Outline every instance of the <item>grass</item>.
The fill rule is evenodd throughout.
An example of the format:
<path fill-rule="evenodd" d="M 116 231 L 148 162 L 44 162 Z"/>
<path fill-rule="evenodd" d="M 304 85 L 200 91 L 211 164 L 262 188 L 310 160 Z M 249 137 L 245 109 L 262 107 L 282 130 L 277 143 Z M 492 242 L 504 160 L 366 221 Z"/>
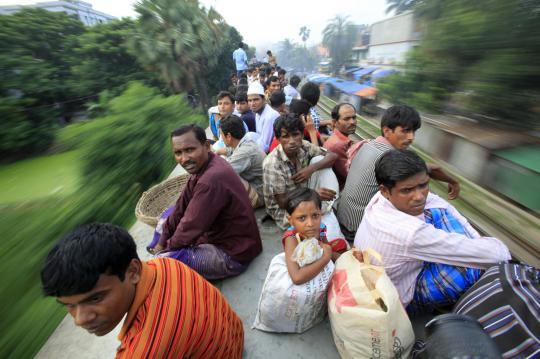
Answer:
<path fill-rule="evenodd" d="M 44 198 L 52 195 L 59 196 L 68 195 L 72 193 L 77 189 L 79 174 L 79 158 L 80 154 L 77 150 L 69 152 L 29 159 L 10 164 L 0 166 L 0 204 L 10 204 L 35 200 Z"/>

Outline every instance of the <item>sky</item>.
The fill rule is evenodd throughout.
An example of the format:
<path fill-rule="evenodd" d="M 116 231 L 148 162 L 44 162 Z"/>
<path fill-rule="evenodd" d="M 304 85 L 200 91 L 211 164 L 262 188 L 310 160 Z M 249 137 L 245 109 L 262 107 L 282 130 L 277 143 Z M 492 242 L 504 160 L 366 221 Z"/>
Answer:
<path fill-rule="evenodd" d="M 350 21 L 356 24 L 370 24 L 392 16 L 385 14 L 386 0 L 334 0 L 328 1 L 304 0 L 274 0 L 263 2 L 257 2 L 242 0 L 198 0 L 206 7 L 212 6 L 223 16 L 227 23 L 235 27 L 241 34 L 248 45 L 257 47 L 258 52 L 265 52 L 265 48 L 277 51 L 273 46 L 280 41 L 286 38 L 299 43 L 301 40 L 298 34 L 300 27 L 307 26 L 311 31 L 307 46 L 319 43 L 322 38 L 321 34 L 328 21 L 337 14 L 348 16 Z M 93 5 L 94 9 L 98 10 L 117 17 L 137 17 L 133 7 L 137 0 L 85 0 Z M 29 4 L 40 2 L 40 0 L 0 0 L 0 5 Z M 276 9 L 272 15 L 260 15 L 263 11 L 267 14 L 271 14 L 270 6 Z"/>

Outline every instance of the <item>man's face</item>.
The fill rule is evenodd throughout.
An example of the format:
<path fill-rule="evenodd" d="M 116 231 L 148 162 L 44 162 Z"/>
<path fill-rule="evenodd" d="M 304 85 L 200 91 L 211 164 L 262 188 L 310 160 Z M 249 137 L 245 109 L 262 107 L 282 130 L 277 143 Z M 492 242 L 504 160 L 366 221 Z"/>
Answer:
<path fill-rule="evenodd" d="M 257 94 L 250 94 L 252 95 L 248 95 L 248 100 L 249 106 L 253 112 L 256 112 L 260 110 L 264 105 L 264 104 L 263 100 L 261 96 Z"/>
<path fill-rule="evenodd" d="M 248 112 L 249 108 L 249 103 L 246 101 L 237 101 L 236 104 L 236 110 L 242 114 Z"/>
<path fill-rule="evenodd" d="M 314 238 L 319 239 L 321 218 L 322 215 L 321 210 L 313 201 L 306 201 L 300 203 L 288 218 L 289 223 L 295 228 L 302 237 L 302 239 L 309 238 Z"/>
<path fill-rule="evenodd" d="M 276 91 L 277 91 L 281 90 L 281 86 L 279 80 L 278 81 L 272 82 L 270 82 L 269 88 L 269 92 L 272 93 Z"/>
<path fill-rule="evenodd" d="M 356 123 L 357 125 L 356 117 L 356 113 L 353 107 L 348 105 L 344 105 L 340 107 L 338 114 L 340 118 L 334 122 L 335 127 L 342 133 L 346 135 L 350 135 L 354 133 L 356 129 Z"/>
<path fill-rule="evenodd" d="M 299 130 L 288 132 L 284 129 L 281 129 L 281 133 L 279 138 L 279 142 L 282 146 L 285 153 L 289 158 L 296 157 L 299 151 L 302 144 L 303 134 Z"/>
<path fill-rule="evenodd" d="M 234 104 L 228 96 L 227 97 L 223 97 L 223 98 L 218 100 L 218 110 L 221 116 L 225 117 L 233 113 L 234 109 Z"/>
<path fill-rule="evenodd" d="M 141 262 L 137 259 L 133 259 L 126 271 L 124 281 L 120 281 L 119 276 L 113 275 L 101 274 L 95 286 L 88 292 L 81 294 L 66 296 L 61 296 L 57 298 L 58 302 L 66 306 L 68 311 L 73 318 L 76 325 L 82 327 L 92 334 L 98 336 L 102 336 L 113 330 L 120 322 L 129 309 L 133 301 L 135 294 L 135 288 L 140 279 L 141 269 Z"/>
<path fill-rule="evenodd" d="M 231 83 L 234 85 L 236 85 L 238 81 L 238 77 L 236 76 L 231 76 Z"/>
<path fill-rule="evenodd" d="M 396 209 L 413 216 L 420 215 L 424 210 L 427 197 L 429 190 L 429 181 L 430 179 L 426 172 L 421 172 L 397 183 L 390 191 L 385 186 L 381 185 L 380 190 L 383 196 L 387 198 L 392 203 Z"/>
<path fill-rule="evenodd" d="M 193 174 L 198 173 L 208 160 L 208 155 L 210 148 L 209 143 L 202 144 L 195 136 L 194 132 L 190 131 L 180 136 L 176 136 L 171 138 L 172 147 L 175 159 L 175 161 L 183 167 L 188 173 Z"/>
<path fill-rule="evenodd" d="M 415 131 L 411 129 L 405 128 L 401 126 L 398 126 L 393 130 L 387 127 L 383 127 L 383 132 L 384 136 L 390 143 L 395 149 L 407 149 L 412 143 L 414 139 L 415 135 Z"/>

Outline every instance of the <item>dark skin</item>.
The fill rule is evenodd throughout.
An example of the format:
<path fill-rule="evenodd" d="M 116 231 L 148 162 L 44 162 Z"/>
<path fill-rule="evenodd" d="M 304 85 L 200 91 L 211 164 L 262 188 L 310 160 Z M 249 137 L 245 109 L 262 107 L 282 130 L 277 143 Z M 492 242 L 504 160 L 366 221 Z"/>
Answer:
<path fill-rule="evenodd" d="M 296 164 L 296 168 L 298 169 L 299 165 L 297 158 L 299 152 L 302 144 L 303 134 L 298 130 L 289 133 L 286 129 L 281 129 L 281 134 L 278 139 L 285 153 L 291 162 Z M 313 173 L 319 170 L 332 167 L 338 156 L 331 152 L 326 152 L 323 159 L 318 162 L 301 169 L 297 170 L 297 172 L 292 178 L 295 183 L 302 183 L 308 181 Z M 314 190 L 320 195 L 322 201 L 329 201 L 335 199 L 336 192 L 327 188 L 318 188 Z M 287 202 L 286 204 L 287 193 L 283 194 L 276 194 L 275 197 L 277 203 L 280 208 L 286 208 Z"/>

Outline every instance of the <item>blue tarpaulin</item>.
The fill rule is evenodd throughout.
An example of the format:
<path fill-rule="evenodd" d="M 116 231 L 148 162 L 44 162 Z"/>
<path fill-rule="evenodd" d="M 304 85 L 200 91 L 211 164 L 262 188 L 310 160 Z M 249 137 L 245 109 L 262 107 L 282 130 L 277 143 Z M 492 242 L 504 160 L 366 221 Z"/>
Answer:
<path fill-rule="evenodd" d="M 347 74 L 357 71 L 361 69 L 361 67 L 353 67 L 348 69 L 344 72 Z"/>
<path fill-rule="evenodd" d="M 331 78 L 330 80 L 326 81 L 326 83 L 330 84 L 342 92 L 349 94 L 354 94 L 359 91 L 364 89 L 369 86 L 366 86 L 352 81 L 348 81 L 335 78 Z"/>
<path fill-rule="evenodd" d="M 369 67 L 353 72 L 353 75 L 355 79 L 359 79 L 363 76 L 367 75 L 373 72 L 379 68 L 376 67 Z"/>
<path fill-rule="evenodd" d="M 381 69 L 374 72 L 373 71 L 372 78 L 377 78 L 387 76 L 392 74 L 397 73 L 397 70 L 391 69 Z"/>

